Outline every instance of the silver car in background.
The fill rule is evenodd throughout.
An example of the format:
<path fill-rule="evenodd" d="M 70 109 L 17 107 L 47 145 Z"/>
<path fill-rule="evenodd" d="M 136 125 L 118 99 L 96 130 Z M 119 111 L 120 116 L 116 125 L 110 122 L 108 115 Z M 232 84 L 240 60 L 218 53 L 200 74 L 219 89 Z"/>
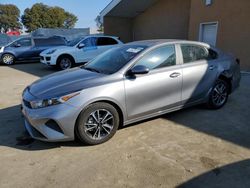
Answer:
<path fill-rule="evenodd" d="M 25 119 L 25 126 L 31 136 L 38 140 L 54 142 L 59 141 L 68 141 L 73 140 L 77 137 L 83 142 L 90 145 L 100 144 L 110 139 L 115 133 L 119 126 L 123 126 L 149 118 L 198 104 L 205 103 L 209 108 L 218 109 L 222 107 L 227 101 L 229 95 L 239 86 L 240 80 L 240 71 L 239 60 L 232 56 L 224 53 L 204 43 L 178 40 L 152 40 L 129 43 L 110 50 L 100 55 L 86 65 L 47 76 L 35 82 L 23 91 L 22 109 Z"/>

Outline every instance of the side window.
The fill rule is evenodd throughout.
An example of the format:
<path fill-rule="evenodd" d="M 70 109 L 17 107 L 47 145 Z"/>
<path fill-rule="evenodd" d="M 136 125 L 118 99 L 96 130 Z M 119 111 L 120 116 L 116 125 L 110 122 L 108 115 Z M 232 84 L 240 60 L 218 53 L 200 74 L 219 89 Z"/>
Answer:
<path fill-rule="evenodd" d="M 98 40 L 94 37 L 89 37 L 91 38 L 88 38 L 82 41 L 81 44 L 84 44 L 86 48 L 87 47 L 91 47 L 96 46 L 96 40 Z"/>
<path fill-rule="evenodd" d="M 168 46 L 161 47 L 154 50 L 145 55 L 145 56 L 136 63 L 136 65 L 143 65 L 147 67 L 151 70 L 166 67 L 176 65 L 176 57 L 175 46 L 173 45 L 166 45 Z"/>
<path fill-rule="evenodd" d="M 65 45 L 65 42 L 63 38 L 46 38 L 42 39 L 42 38 L 40 39 L 34 39 L 35 46 L 52 46 Z"/>
<path fill-rule="evenodd" d="M 22 47 L 27 47 L 32 46 L 31 38 L 25 38 L 17 40 L 15 43 L 14 42 L 12 46 L 19 45 Z"/>
<path fill-rule="evenodd" d="M 99 46 L 114 45 L 118 44 L 118 43 L 115 39 L 108 37 L 99 37 L 97 41 L 97 45 Z"/>
<path fill-rule="evenodd" d="M 205 48 L 200 46 L 194 45 L 181 45 L 182 55 L 183 53 L 183 59 L 184 63 L 190 63 L 201 60 L 207 60 L 209 56 L 208 50 Z"/>

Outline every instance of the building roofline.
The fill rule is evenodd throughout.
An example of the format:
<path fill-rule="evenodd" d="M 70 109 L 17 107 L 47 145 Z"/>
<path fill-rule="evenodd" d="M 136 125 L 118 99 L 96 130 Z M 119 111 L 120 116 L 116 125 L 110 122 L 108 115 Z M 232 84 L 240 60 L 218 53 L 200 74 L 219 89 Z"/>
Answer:
<path fill-rule="evenodd" d="M 103 17 L 107 15 L 111 10 L 119 4 L 122 0 L 112 0 L 100 13 L 101 20 L 103 21 Z"/>

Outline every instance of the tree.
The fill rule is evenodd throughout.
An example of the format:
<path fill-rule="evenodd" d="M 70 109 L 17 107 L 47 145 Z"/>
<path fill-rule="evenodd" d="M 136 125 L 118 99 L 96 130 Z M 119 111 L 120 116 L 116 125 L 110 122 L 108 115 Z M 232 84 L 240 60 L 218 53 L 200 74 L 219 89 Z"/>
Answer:
<path fill-rule="evenodd" d="M 6 32 L 10 29 L 20 29 L 21 27 L 21 25 L 19 21 L 20 15 L 20 11 L 15 5 L 7 4 L 6 5 L 0 4 L 0 32 Z"/>
<path fill-rule="evenodd" d="M 76 16 L 71 13 L 70 13 L 59 7 L 52 7 L 45 5 L 41 3 L 38 3 L 33 5 L 31 9 L 27 8 L 26 10 L 25 8 L 24 14 L 22 17 L 22 21 L 23 25 L 27 28 L 28 32 L 34 31 L 35 30 L 39 28 L 73 28 L 78 20 Z"/>
<path fill-rule="evenodd" d="M 98 15 L 96 19 L 95 19 L 97 27 L 98 27 L 98 30 L 96 31 L 100 32 L 104 32 L 104 29 L 103 22 L 100 15 Z"/>

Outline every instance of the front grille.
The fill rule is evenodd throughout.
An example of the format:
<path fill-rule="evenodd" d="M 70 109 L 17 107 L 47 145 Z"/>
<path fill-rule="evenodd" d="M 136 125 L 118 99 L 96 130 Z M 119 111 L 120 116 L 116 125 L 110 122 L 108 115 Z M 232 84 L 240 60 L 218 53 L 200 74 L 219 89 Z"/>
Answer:
<path fill-rule="evenodd" d="M 32 108 L 30 102 L 27 101 L 23 99 L 23 102 L 26 107 L 31 108 Z"/>
<path fill-rule="evenodd" d="M 51 57 L 46 57 L 46 61 L 50 61 L 51 59 Z"/>
<path fill-rule="evenodd" d="M 44 58 L 43 55 L 42 57 L 41 55 L 40 58 L 43 62 Z"/>

